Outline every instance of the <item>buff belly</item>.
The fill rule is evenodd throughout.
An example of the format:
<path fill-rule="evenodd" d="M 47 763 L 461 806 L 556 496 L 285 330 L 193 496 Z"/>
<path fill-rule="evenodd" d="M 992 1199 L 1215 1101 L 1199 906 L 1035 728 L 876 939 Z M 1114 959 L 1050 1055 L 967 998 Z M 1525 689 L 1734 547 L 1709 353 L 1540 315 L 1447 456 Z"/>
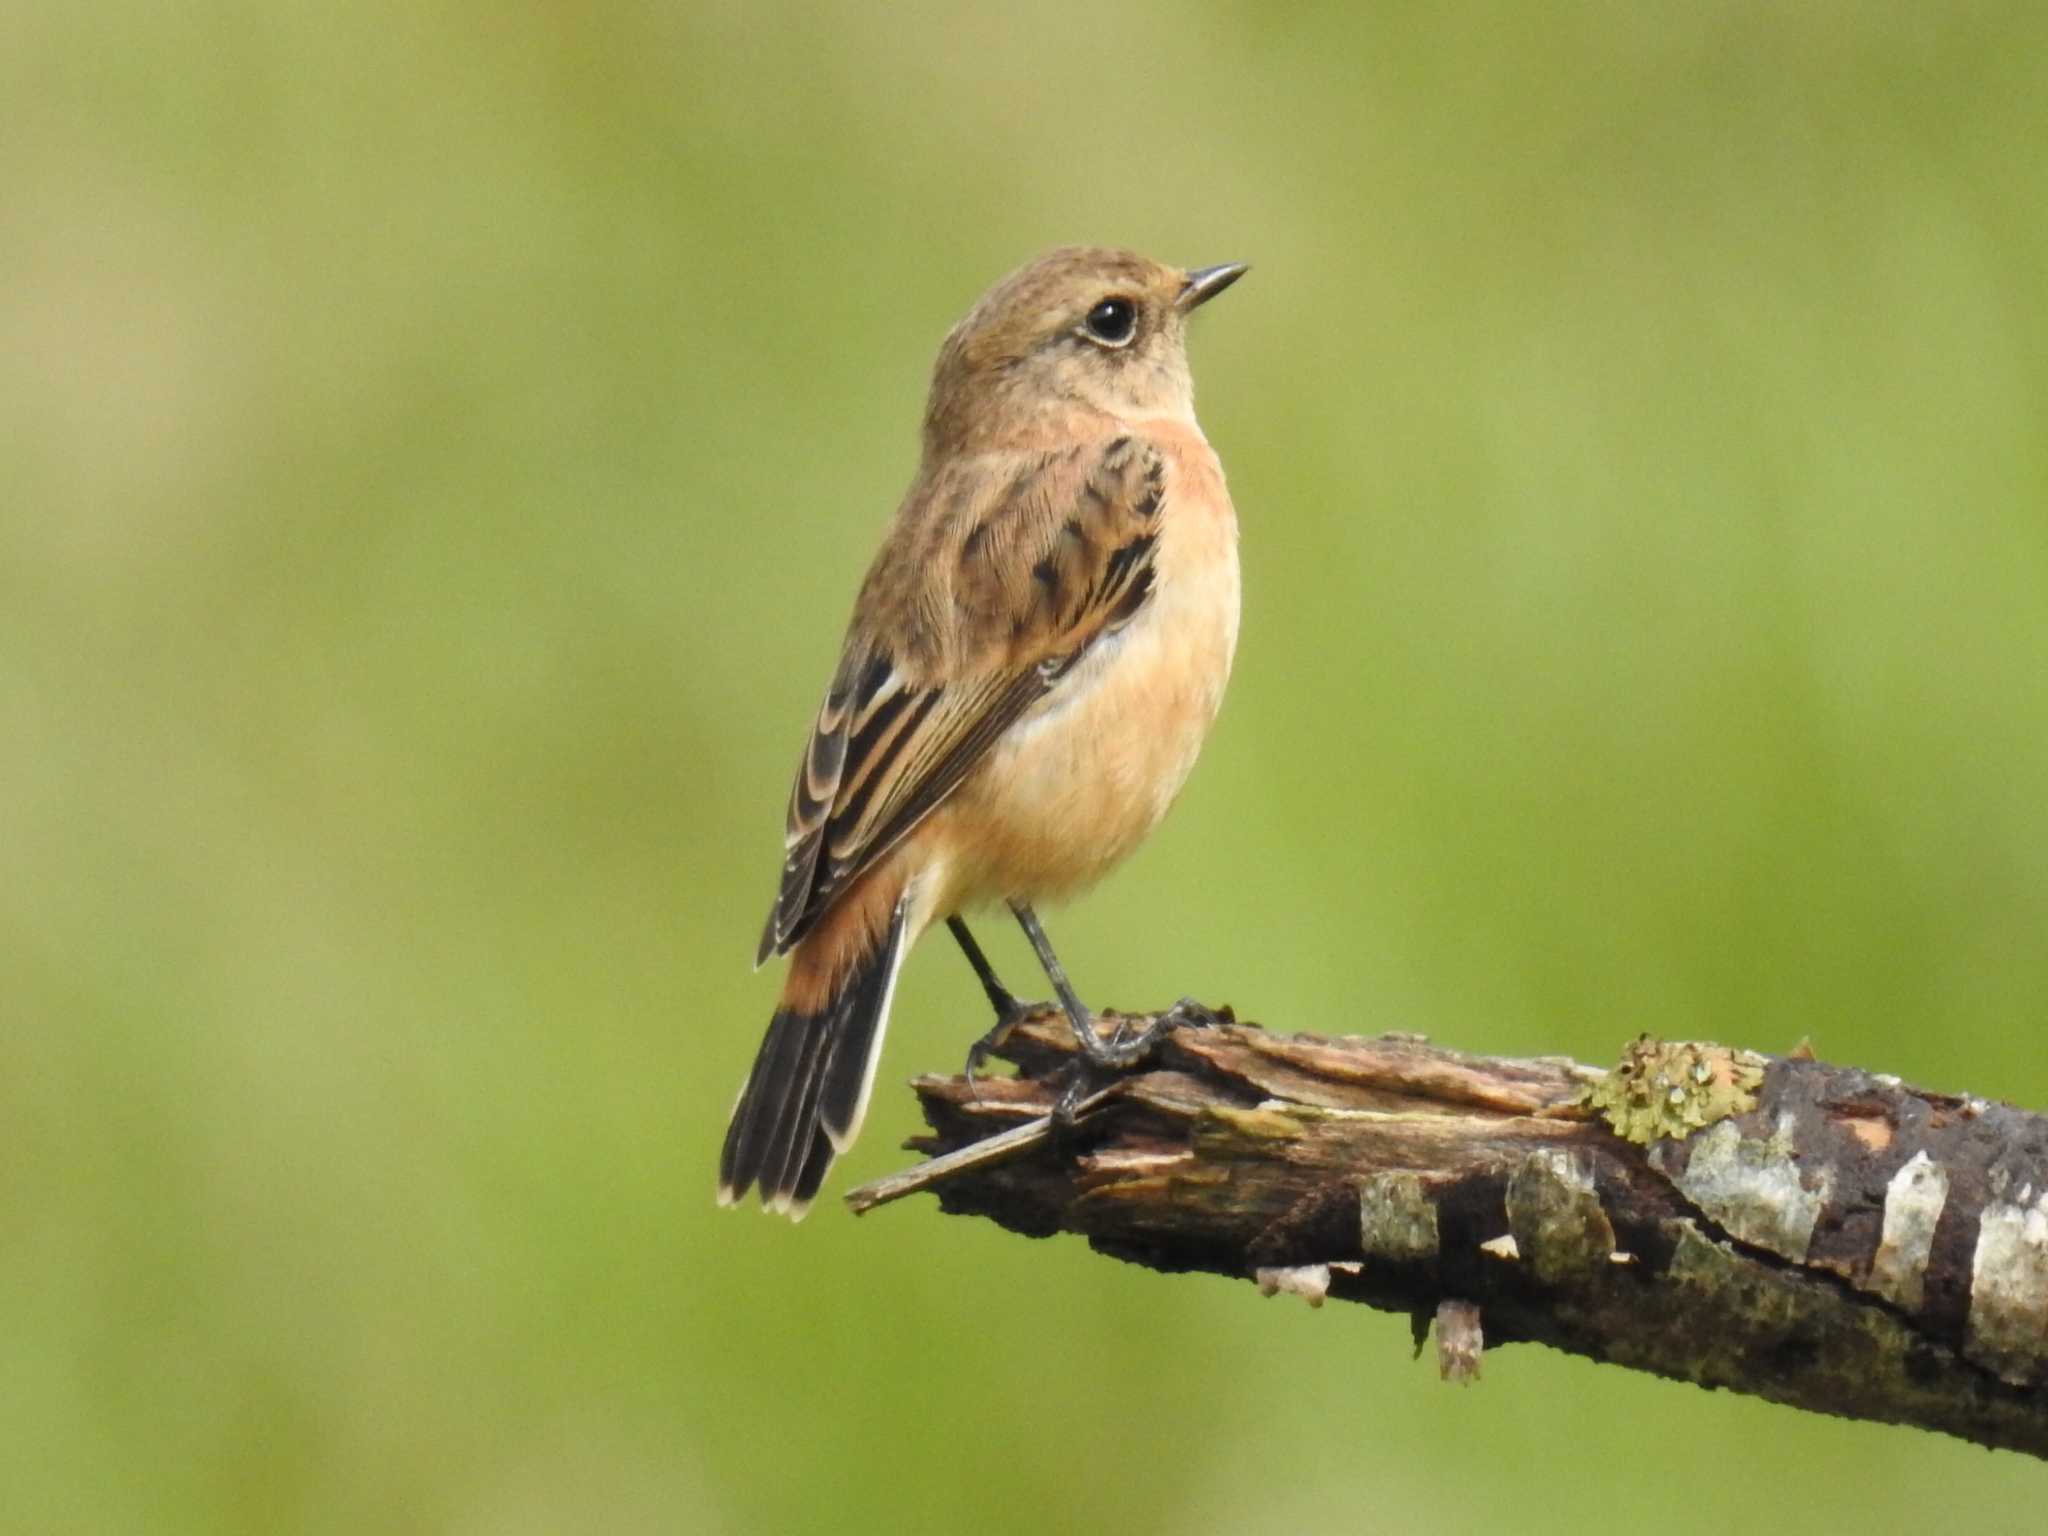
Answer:
<path fill-rule="evenodd" d="M 1157 826 L 1185 783 L 1220 706 L 1238 631 L 1239 583 L 1235 528 L 1226 498 L 1215 514 L 1170 525 L 1162 542 L 1153 597 L 1126 629 L 1103 639 L 1045 702 L 1010 731 L 934 818 L 928 847 L 946 850 L 919 903 L 930 915 L 1005 899 L 1048 900 L 1075 893 L 1109 872 Z"/>

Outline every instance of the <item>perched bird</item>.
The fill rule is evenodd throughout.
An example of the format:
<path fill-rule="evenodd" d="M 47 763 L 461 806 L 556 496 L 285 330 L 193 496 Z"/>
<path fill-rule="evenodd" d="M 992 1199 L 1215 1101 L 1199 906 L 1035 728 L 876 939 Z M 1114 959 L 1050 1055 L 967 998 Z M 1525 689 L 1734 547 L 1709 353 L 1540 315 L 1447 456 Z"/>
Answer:
<path fill-rule="evenodd" d="M 1084 888 L 1129 854 L 1160 820 L 1184 783 L 1219 708 L 1238 635 L 1240 596 L 1236 522 L 1219 462 L 1196 422 L 1185 343 L 1189 315 L 1244 274 L 1243 263 L 1184 270 L 1115 249 L 1054 250 L 996 284 L 946 336 L 933 370 L 919 470 L 867 573 L 789 802 L 781 883 L 756 959 L 792 955 L 780 1000 L 733 1113 L 720 1160 L 719 1203 L 732 1204 L 757 1185 L 766 1208 L 802 1217 L 835 1155 L 850 1147 L 866 1111 L 897 974 L 905 954 L 934 919 L 947 919 L 999 1014 L 968 1066 L 1025 1011 L 997 979 L 959 914 L 976 904 L 1008 902 L 1048 972 L 1088 1060 L 1112 1068 L 1140 1059 L 1158 1031 L 1104 1040 L 1060 968 L 1031 904 Z"/>

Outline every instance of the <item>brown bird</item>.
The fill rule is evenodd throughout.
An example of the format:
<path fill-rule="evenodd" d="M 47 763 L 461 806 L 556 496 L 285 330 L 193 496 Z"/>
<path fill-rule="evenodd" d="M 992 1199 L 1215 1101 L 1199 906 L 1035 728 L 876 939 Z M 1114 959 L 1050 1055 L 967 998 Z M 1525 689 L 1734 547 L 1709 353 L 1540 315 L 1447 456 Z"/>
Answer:
<path fill-rule="evenodd" d="M 960 917 L 964 908 L 1003 900 L 1022 924 L 1091 1063 L 1119 1068 L 1143 1057 L 1163 1023 L 1134 1038 L 1102 1039 L 1053 954 L 1031 904 L 1083 889 L 1128 855 L 1157 824 L 1183 785 L 1217 712 L 1230 670 L 1240 616 L 1237 526 L 1219 462 L 1196 422 L 1184 342 L 1189 314 L 1245 273 L 1239 263 L 1183 271 L 1119 249 L 1059 249 L 997 283 L 944 340 L 925 412 L 921 466 L 868 571 L 789 802 L 782 881 L 756 959 L 792 954 L 780 1002 L 734 1111 L 720 1161 L 719 1202 L 731 1205 L 757 1184 L 765 1207 L 800 1218 L 864 1118 L 899 966 L 931 921 L 946 918 L 999 1014 L 996 1028 L 975 1045 L 968 1067 L 1026 1011 L 1000 983 Z"/>

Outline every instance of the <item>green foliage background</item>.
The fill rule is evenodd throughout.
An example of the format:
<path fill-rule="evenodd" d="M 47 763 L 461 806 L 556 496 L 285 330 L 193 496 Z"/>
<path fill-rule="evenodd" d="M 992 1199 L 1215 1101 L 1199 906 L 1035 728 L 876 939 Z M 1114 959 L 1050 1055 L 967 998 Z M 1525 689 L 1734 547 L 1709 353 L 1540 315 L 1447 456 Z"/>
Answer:
<path fill-rule="evenodd" d="M 19 1531 L 1040 1531 L 1074 1522 L 1124 1531 L 1726 1529 L 1762 1509 L 1808 1530 L 2029 1525 L 2048 1490 L 2039 1466 L 1911 1432 L 1818 1420 L 1521 1348 L 1491 1356 L 1477 1389 L 1440 1387 L 1399 1319 L 1144 1272 L 904 1207 L 856 1223 L 829 1198 L 802 1228 L 710 1206 L 714 1150 L 777 982 L 746 965 L 773 879 L 785 782 L 875 535 L 910 473 L 925 370 L 940 334 L 988 282 L 1045 246 L 1080 239 L 1257 268 L 1198 328 L 1202 409 L 1242 511 L 1248 610 L 1233 696 L 1181 809 L 1139 860 L 1053 926 L 1090 995 L 1134 1007 L 1193 992 L 1284 1028 L 1421 1030 L 1466 1048 L 1606 1057 L 1639 1029 L 1821 1051 L 1928 1083 L 2048 1105 L 2048 13 L 2031 3 L 851 6 L 216 2 L 11 8 L 0 66 L 0 851 L 0 1525 Z M 903 1163 L 911 1072 L 955 1066 L 983 1006 L 963 966 L 935 944 L 908 967 L 873 1120 L 832 1190 Z"/>

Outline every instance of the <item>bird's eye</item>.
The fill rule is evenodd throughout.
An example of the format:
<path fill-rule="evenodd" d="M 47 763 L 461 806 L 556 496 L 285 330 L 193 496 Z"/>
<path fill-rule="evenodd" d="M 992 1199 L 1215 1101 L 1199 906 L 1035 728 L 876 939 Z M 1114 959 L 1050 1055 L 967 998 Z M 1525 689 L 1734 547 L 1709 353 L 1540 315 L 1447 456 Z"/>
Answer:
<path fill-rule="evenodd" d="M 1083 323 L 1086 334 L 1090 339 L 1106 346 L 1121 347 L 1132 340 L 1136 324 L 1136 308 L 1131 300 L 1119 296 L 1101 300 L 1088 312 Z"/>

